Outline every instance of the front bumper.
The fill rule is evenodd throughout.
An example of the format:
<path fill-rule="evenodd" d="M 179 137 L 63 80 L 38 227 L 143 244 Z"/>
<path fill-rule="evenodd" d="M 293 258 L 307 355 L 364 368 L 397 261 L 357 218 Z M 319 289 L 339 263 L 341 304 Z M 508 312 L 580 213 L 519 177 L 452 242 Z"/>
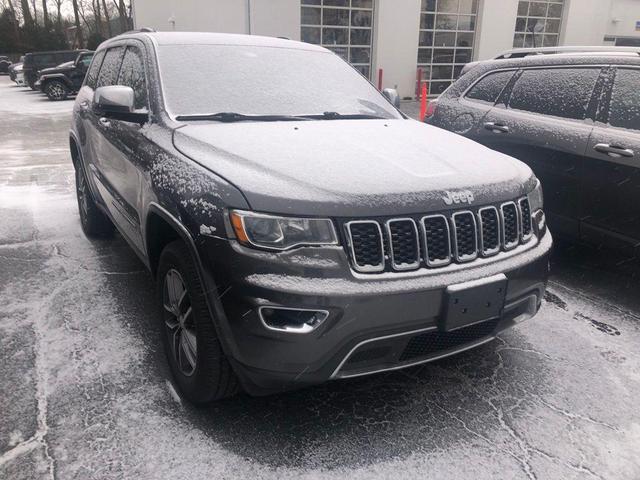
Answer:
<path fill-rule="evenodd" d="M 202 250 L 203 266 L 215 279 L 217 289 L 210 290 L 211 300 L 222 306 L 217 313 L 223 346 L 245 389 L 251 394 L 260 395 L 321 383 L 330 379 L 345 378 L 410 366 L 432 360 L 476 346 L 494 338 L 497 333 L 535 314 L 540 306 L 548 275 L 548 258 L 552 245 L 551 235 L 546 230 L 543 236 L 513 250 L 488 259 L 480 259 L 468 264 L 452 264 L 447 267 L 403 273 L 357 274 L 348 267 L 349 262 L 342 247 L 308 248 L 276 254 L 247 249 L 233 241 L 211 238 L 205 239 Z M 436 338 L 438 321 L 442 314 L 447 286 L 501 274 L 507 277 L 505 305 L 499 317 L 479 325 L 473 332 L 459 330 L 455 338 Z M 304 335 L 266 329 L 257 312 L 261 306 L 277 306 L 328 311 L 330 316 L 316 329 Z M 431 345 L 410 356 L 404 354 L 407 348 L 421 342 Z"/>

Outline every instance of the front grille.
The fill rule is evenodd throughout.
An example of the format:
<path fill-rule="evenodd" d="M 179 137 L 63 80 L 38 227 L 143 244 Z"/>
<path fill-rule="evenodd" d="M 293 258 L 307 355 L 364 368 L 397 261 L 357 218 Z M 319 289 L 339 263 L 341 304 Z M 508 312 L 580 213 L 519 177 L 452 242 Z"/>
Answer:
<path fill-rule="evenodd" d="M 444 265 L 449 263 L 451 259 L 450 232 L 447 218 L 443 215 L 435 215 L 422 218 L 422 225 L 424 230 L 426 257 L 426 264 L 431 267 Z"/>
<path fill-rule="evenodd" d="M 357 270 L 365 272 L 371 272 L 382 271 L 384 268 L 384 255 L 382 235 L 381 229 L 378 223 L 373 221 L 355 221 L 347 223 L 347 233 L 351 247 L 354 264 Z"/>
<path fill-rule="evenodd" d="M 495 207 L 486 207 L 479 210 L 480 228 L 480 238 L 481 242 L 480 249 L 480 253 L 484 256 L 488 256 L 497 253 L 500 249 L 500 225 L 498 212 Z"/>
<path fill-rule="evenodd" d="M 477 234 L 475 218 L 472 212 L 468 211 L 454 213 L 452 216 L 454 228 L 454 243 L 456 260 L 460 262 L 470 261 L 477 257 Z"/>
<path fill-rule="evenodd" d="M 521 225 L 522 229 L 521 233 L 523 241 L 526 241 L 531 237 L 532 233 L 532 224 L 530 208 L 528 198 L 523 198 L 518 201 L 520 211 Z"/>
<path fill-rule="evenodd" d="M 433 331 L 424 333 L 417 335 L 410 339 L 399 359 L 400 362 L 411 360 L 416 358 L 428 356 L 435 353 L 448 350 L 475 341 L 492 334 L 496 327 L 499 319 L 494 319 L 449 332 Z"/>
<path fill-rule="evenodd" d="M 387 221 L 387 230 L 390 242 L 390 249 L 392 265 L 394 269 L 401 270 L 413 269 L 419 267 L 420 259 L 419 240 L 417 228 L 413 219 L 395 219 Z"/>
<path fill-rule="evenodd" d="M 519 239 L 518 212 L 514 202 L 509 202 L 502 204 L 501 209 L 503 229 L 503 244 L 505 249 L 511 249 L 518 245 Z"/>
<path fill-rule="evenodd" d="M 344 227 L 353 267 L 357 272 L 368 273 L 413 270 L 423 267 L 432 268 L 444 266 L 454 261 L 460 263 L 474 260 L 479 256 L 486 257 L 497 254 L 502 250 L 510 250 L 530 239 L 533 234 L 533 227 L 528 199 L 524 197 L 515 201 L 503 203 L 497 207 L 489 206 L 472 210 L 464 210 L 413 218 L 395 218 L 383 220 L 354 220 L 345 222 Z"/>

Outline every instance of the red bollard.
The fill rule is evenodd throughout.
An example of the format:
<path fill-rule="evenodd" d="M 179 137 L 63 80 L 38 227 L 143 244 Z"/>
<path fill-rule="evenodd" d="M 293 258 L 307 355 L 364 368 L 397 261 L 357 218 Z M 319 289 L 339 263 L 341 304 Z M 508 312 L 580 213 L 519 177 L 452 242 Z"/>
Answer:
<path fill-rule="evenodd" d="M 383 74 L 383 70 L 384 69 L 380 68 L 378 70 L 378 90 L 381 91 L 382 91 L 382 84 Z"/>
<path fill-rule="evenodd" d="M 422 86 L 420 100 L 420 114 L 419 118 L 422 123 L 425 119 L 427 107 L 427 98 L 428 92 L 427 83 L 423 81 Z"/>

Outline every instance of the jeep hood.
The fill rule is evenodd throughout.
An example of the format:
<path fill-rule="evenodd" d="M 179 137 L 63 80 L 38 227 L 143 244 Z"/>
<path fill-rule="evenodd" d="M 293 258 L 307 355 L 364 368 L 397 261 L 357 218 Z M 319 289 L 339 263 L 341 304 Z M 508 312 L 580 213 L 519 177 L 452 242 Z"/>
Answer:
<path fill-rule="evenodd" d="M 431 212 L 461 207 L 466 204 L 446 205 L 443 199 L 447 191 L 470 190 L 475 198 L 473 206 L 514 199 L 525 194 L 534 187 L 535 180 L 530 169 L 521 162 L 453 133 L 415 121 L 414 120 L 330 120 L 279 122 L 193 123 L 174 130 L 174 145 L 182 153 L 233 184 L 244 194 L 252 209 L 266 212 L 308 215 L 343 216 L 391 215 Z"/>

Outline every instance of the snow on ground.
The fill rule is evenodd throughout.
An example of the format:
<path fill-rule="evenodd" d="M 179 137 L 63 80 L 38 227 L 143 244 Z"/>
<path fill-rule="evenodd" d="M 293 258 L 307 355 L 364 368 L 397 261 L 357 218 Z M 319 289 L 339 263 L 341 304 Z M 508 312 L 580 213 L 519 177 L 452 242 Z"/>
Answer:
<path fill-rule="evenodd" d="M 73 189 L 73 171 L 66 149 L 70 102 L 61 103 L 68 112 L 49 116 L 32 93 L 14 95 L 5 78 L 0 78 L 0 108 L 14 110 L 11 116 L 0 113 L 0 372 L 0 479 L 76 479 L 345 478 L 527 479 L 640 478 L 640 412 L 636 406 L 640 393 L 640 301 L 636 299 L 635 266 L 623 263 L 615 268 L 601 256 L 563 248 L 554 260 L 555 272 L 541 314 L 491 343 L 456 357 L 417 368 L 353 380 L 333 382 L 314 388 L 263 398 L 237 397 L 200 410 L 182 402 L 172 388 L 156 329 L 158 311 L 150 277 L 123 240 L 89 241 L 81 233 Z"/>

